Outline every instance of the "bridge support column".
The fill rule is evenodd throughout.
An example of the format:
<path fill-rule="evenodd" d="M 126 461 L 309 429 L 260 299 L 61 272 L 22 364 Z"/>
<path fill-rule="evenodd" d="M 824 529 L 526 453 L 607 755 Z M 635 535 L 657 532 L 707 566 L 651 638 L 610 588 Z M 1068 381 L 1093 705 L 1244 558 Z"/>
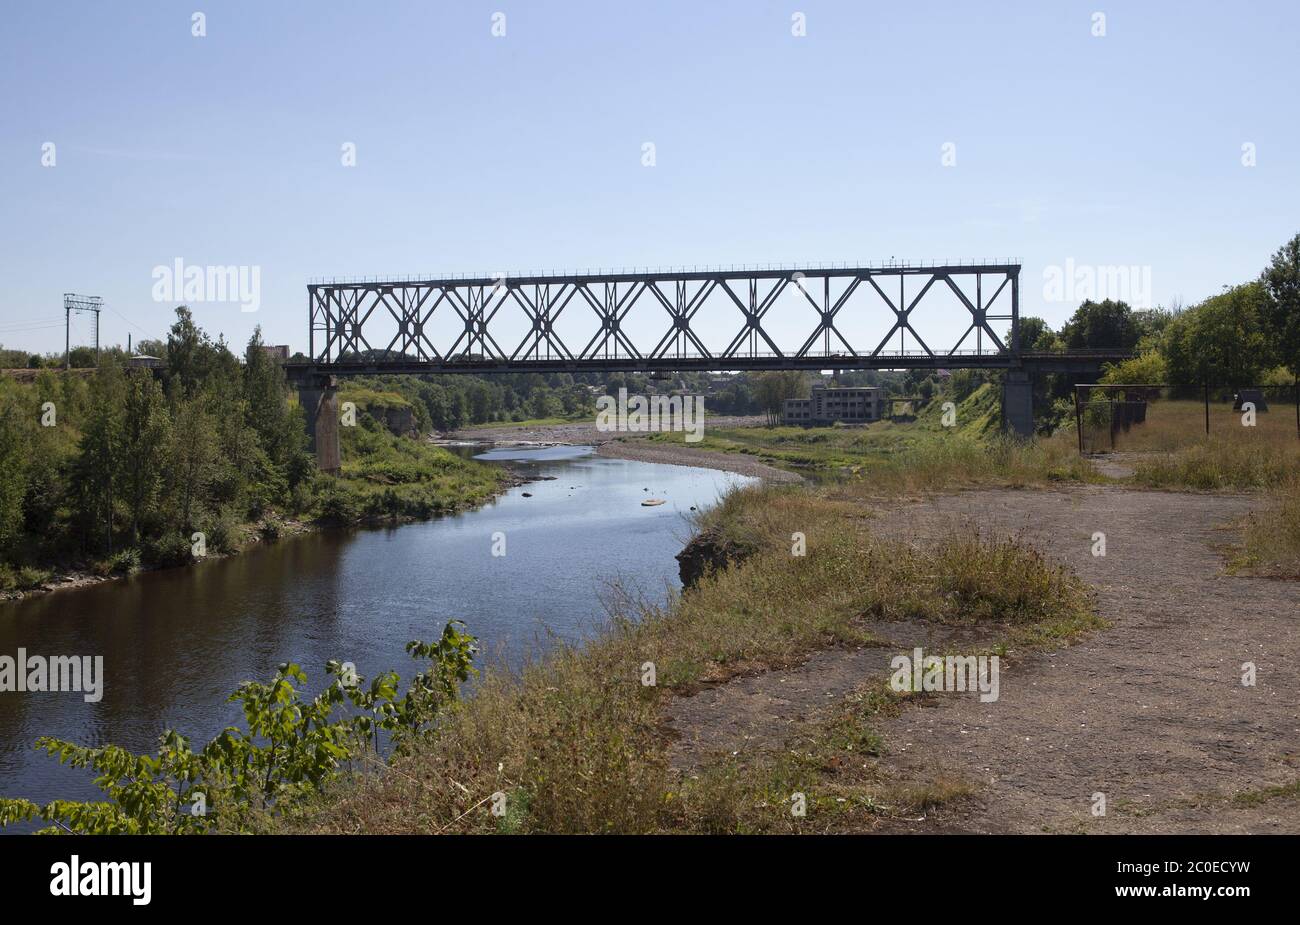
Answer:
<path fill-rule="evenodd" d="M 1032 402 L 1032 380 L 1028 371 L 1011 369 L 1005 373 L 1003 384 L 1002 405 L 1002 425 L 1004 432 L 1010 433 L 1022 438 L 1032 438 L 1034 431 L 1034 422 Z"/>
<path fill-rule="evenodd" d="M 339 408 L 337 395 L 338 389 L 336 378 L 331 376 L 299 387 L 299 401 L 305 412 L 307 421 L 307 431 L 310 436 L 318 467 L 322 472 L 337 473 L 341 466 L 341 457 L 339 437 Z"/>

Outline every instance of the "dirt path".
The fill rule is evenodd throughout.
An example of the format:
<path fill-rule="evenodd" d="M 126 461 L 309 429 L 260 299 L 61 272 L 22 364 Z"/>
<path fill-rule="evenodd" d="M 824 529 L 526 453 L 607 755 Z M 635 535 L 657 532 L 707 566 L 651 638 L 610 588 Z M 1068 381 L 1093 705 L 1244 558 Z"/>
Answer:
<path fill-rule="evenodd" d="M 1065 561 L 1096 588 L 1098 609 L 1114 626 L 1060 652 L 1034 654 L 1002 668 L 1000 700 L 984 705 L 973 696 L 951 695 L 937 707 L 910 708 L 878 725 L 889 747 L 883 766 L 903 778 L 960 777 L 979 787 L 979 796 L 944 825 L 970 831 L 1209 832 L 1300 832 L 1300 798 L 1288 795 L 1259 801 L 1233 796 L 1295 783 L 1300 775 L 1300 591 L 1298 583 L 1225 575 L 1219 547 L 1231 538 L 1222 528 L 1249 508 L 1248 497 L 1147 492 L 1091 487 L 1061 491 L 981 491 L 888 505 L 877 511 L 881 533 L 906 538 L 948 531 L 961 520 L 1021 537 Z M 687 768 L 706 751 L 780 746 L 792 729 L 862 681 L 885 676 L 889 658 L 928 631 L 896 625 L 880 629 L 891 647 L 820 653 L 798 669 L 749 678 L 684 699 L 673 706 L 669 721 L 682 735 L 673 763 Z M 1241 685 L 1243 662 L 1257 665 L 1256 686 Z M 1106 795 L 1107 815 L 1092 816 L 1093 793 Z M 1106 556 L 1093 556 L 1093 534 L 1106 533 Z"/>

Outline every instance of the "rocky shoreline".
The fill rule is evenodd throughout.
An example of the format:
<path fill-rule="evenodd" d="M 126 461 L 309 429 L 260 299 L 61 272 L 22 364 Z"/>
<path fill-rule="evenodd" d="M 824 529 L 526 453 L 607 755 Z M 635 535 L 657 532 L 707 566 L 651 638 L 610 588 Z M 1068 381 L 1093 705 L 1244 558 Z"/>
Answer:
<path fill-rule="evenodd" d="M 799 475 L 767 464 L 744 455 L 700 449 L 681 444 L 652 443 L 634 436 L 598 430 L 594 422 L 568 422 L 552 425 L 505 425 L 467 428 L 446 435 L 449 440 L 521 447 L 567 445 L 593 445 L 598 455 L 658 464 L 677 465 L 725 471 L 773 482 L 797 483 L 804 481 Z M 709 424 L 720 427 L 754 426 L 761 423 L 761 417 L 709 417 Z"/>

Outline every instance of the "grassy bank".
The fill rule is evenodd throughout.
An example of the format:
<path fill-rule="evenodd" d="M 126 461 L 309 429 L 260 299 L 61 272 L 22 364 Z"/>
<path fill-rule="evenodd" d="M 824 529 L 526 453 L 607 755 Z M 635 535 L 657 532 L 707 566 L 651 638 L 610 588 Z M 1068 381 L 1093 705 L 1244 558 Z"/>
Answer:
<path fill-rule="evenodd" d="M 858 485 L 886 493 L 930 489 L 958 488 L 971 485 L 1021 486 L 1066 482 L 1105 482 L 1078 452 L 1068 435 L 1030 442 L 994 436 L 982 437 L 914 423 L 902 424 L 882 422 L 863 428 L 804 428 L 798 427 L 706 429 L 704 439 L 690 447 L 752 456 L 766 463 L 821 480 Z M 670 432 L 650 435 L 650 442 L 685 445 L 683 434 Z"/>
<path fill-rule="evenodd" d="M 871 719 L 898 696 L 879 689 L 884 678 L 868 679 L 860 696 L 845 703 L 825 726 L 808 732 L 813 759 L 738 767 L 724 760 L 684 779 L 670 771 L 662 710 L 667 697 L 741 674 L 796 664 L 816 649 L 874 643 L 867 624 L 882 620 L 915 620 L 986 627 L 1011 654 L 1049 639 L 1059 644 L 1097 625 L 1085 589 L 1072 575 L 1016 541 L 963 532 L 929 545 L 896 544 L 875 536 L 857 500 L 821 489 L 765 486 L 737 491 L 703 519 L 700 528 L 724 533 L 746 548 L 743 561 L 715 573 L 662 608 L 624 601 L 611 625 L 583 648 L 564 647 L 517 673 L 490 670 L 475 694 L 445 719 L 438 736 L 378 775 L 336 790 L 324 806 L 290 824 L 295 829 L 325 832 L 573 832 L 871 830 L 881 819 L 871 807 L 911 805 L 871 769 L 842 778 L 836 768 L 860 765 L 877 749 Z M 796 781 L 810 794 L 809 816 L 800 821 L 769 795 L 788 792 Z M 796 526 L 807 536 L 806 556 L 792 555 L 790 531 Z M 507 813 L 495 817 L 488 808 L 493 793 L 505 794 Z M 654 665 L 655 686 L 642 684 L 648 664 Z"/>
<path fill-rule="evenodd" d="M 311 529 L 311 525 L 352 526 L 412 521 L 458 511 L 484 503 L 511 483 L 512 476 L 500 467 L 462 458 L 417 436 L 392 434 L 385 422 L 388 411 L 410 407 L 400 395 L 352 389 L 341 396 L 357 405 L 356 426 L 340 428 L 343 469 L 336 475 L 310 471 L 289 488 L 272 473 L 264 482 L 253 482 L 195 518 L 194 527 L 204 535 L 204 555 L 232 554 L 252 544 Z M 193 532 L 172 527 L 133 541 L 120 536 L 111 550 L 80 550 L 70 542 L 26 547 L 20 556 L 0 560 L 0 594 L 19 595 L 45 587 L 58 576 L 90 580 L 130 574 L 144 568 L 173 567 L 194 562 Z M 61 436 L 62 458 L 52 454 L 51 469 L 69 468 L 81 433 L 70 427 Z M 120 522 L 123 516 L 119 501 L 113 515 Z M 55 487 L 56 494 L 71 493 L 69 489 Z"/>
<path fill-rule="evenodd" d="M 903 455 L 914 461 L 967 450 L 996 439 L 999 419 L 996 388 L 986 383 L 953 407 L 953 426 L 943 426 L 943 402 L 939 399 L 926 403 L 912 419 L 905 421 L 884 420 L 865 426 L 802 427 L 792 426 L 725 428 L 711 427 L 706 419 L 702 440 L 689 445 L 694 448 L 753 456 L 766 463 L 818 478 L 857 474 Z M 648 435 L 650 442 L 684 443 L 684 433 L 670 432 Z M 940 464 L 948 469 L 950 460 Z"/>
<path fill-rule="evenodd" d="M 883 771 L 878 721 L 920 695 L 892 692 L 881 677 L 870 677 L 814 721 L 796 725 L 784 747 L 713 755 L 684 775 L 672 764 L 673 745 L 663 717 L 672 697 L 737 677 L 798 665 L 815 650 L 877 644 L 871 628 L 884 620 L 978 628 L 982 646 L 1010 657 L 1045 646 L 1058 647 L 1099 626 L 1081 581 L 1019 541 L 962 530 L 935 542 L 890 542 L 872 532 L 871 504 L 879 498 L 971 487 L 1008 487 L 1111 482 L 1079 456 L 1071 434 L 1027 443 L 933 426 L 922 421 L 857 428 L 709 428 L 699 448 L 754 456 L 768 463 L 828 477 L 813 485 L 752 487 L 732 492 L 694 526 L 732 561 L 662 608 L 625 602 L 611 626 L 583 648 L 563 648 L 518 673 L 494 672 L 446 722 L 439 737 L 376 777 L 337 789 L 321 807 L 290 824 L 297 830 L 328 832 L 722 832 L 867 831 L 908 827 L 908 819 L 971 793 L 965 783 L 943 777 L 902 781 Z M 1273 504 L 1248 527 L 1246 548 L 1257 563 L 1300 562 L 1300 503 L 1288 444 L 1213 441 L 1142 459 L 1131 485 L 1169 488 L 1275 487 Z M 796 792 L 808 795 L 808 816 L 791 816 L 788 800 Z M 499 818 L 487 810 L 493 793 L 504 794 L 508 812 Z M 793 531 L 806 536 L 806 556 L 792 555 Z M 654 665 L 655 687 L 640 683 L 646 665 Z M 677 443 L 684 435 L 667 432 L 651 441 Z"/>
<path fill-rule="evenodd" d="M 378 393 L 359 397 L 357 426 L 340 428 L 342 467 L 338 476 L 317 476 L 311 495 L 294 503 L 308 519 L 333 524 L 354 524 L 393 520 L 421 519 L 470 507 L 488 500 L 510 482 L 510 474 L 499 467 L 460 457 L 419 437 L 393 435 L 383 422 L 383 409 L 391 407 L 393 397 Z"/>

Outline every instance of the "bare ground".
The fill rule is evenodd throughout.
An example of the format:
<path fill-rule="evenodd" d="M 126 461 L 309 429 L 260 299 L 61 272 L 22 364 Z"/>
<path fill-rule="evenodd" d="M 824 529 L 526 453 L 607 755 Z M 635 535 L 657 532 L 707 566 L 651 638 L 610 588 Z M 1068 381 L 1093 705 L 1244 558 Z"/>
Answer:
<path fill-rule="evenodd" d="M 1226 527 L 1250 509 L 1251 497 L 1135 491 L 1109 487 L 1086 487 L 1060 491 L 985 490 L 916 501 L 884 501 L 876 511 L 880 533 L 903 538 L 937 534 L 962 521 L 1021 537 L 1069 564 L 1095 588 L 1098 612 L 1113 625 L 1062 651 L 1031 653 L 1003 666 L 999 701 L 982 705 L 974 695 L 943 694 L 937 705 L 911 707 L 875 723 L 888 746 L 881 770 L 903 781 L 958 778 L 975 786 L 978 796 L 915 828 L 992 832 L 1300 832 L 1300 797 L 1259 798 L 1269 789 L 1300 780 L 1300 587 L 1298 583 L 1224 574 L 1221 547 L 1233 539 Z M 913 624 L 875 626 L 884 647 L 819 652 L 799 668 L 740 679 L 673 702 L 666 719 L 680 737 L 671 754 L 673 766 L 686 773 L 710 754 L 780 747 L 798 728 L 859 685 L 887 677 L 888 658 L 915 645 L 940 649 L 947 643 L 980 642 L 940 637 L 937 629 Z M 1257 685 L 1242 686 L 1242 664 L 1257 665 Z M 1106 534 L 1106 556 L 1091 554 L 1096 532 Z M 1092 815 L 1095 793 L 1105 793 L 1107 813 Z"/>

